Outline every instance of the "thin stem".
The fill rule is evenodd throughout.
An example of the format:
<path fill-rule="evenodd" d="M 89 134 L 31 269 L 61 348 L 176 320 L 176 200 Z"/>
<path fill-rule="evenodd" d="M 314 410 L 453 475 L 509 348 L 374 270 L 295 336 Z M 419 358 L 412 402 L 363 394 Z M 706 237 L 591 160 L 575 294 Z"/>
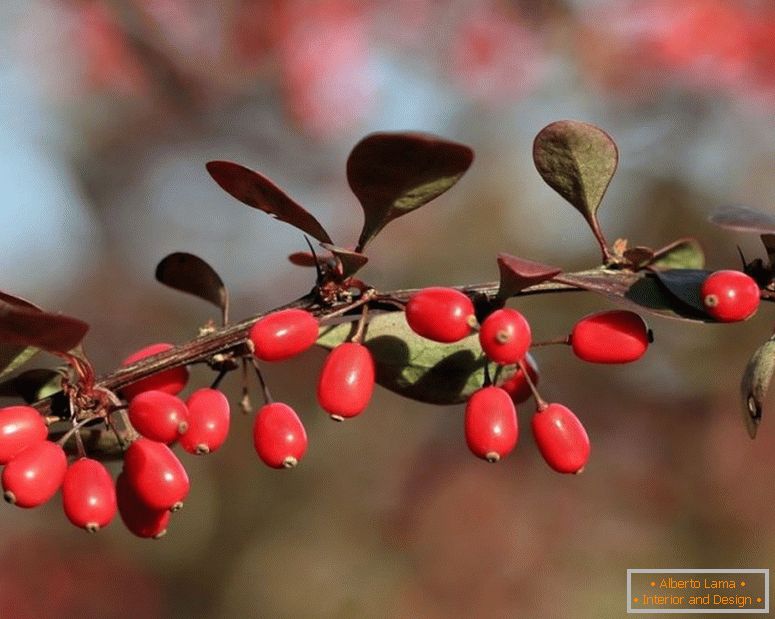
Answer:
<path fill-rule="evenodd" d="M 541 341 L 537 342 L 532 342 L 530 347 L 538 347 L 554 345 L 570 345 L 570 340 L 569 336 L 565 336 L 565 337 L 548 340 Z"/>
<path fill-rule="evenodd" d="M 368 310 L 368 305 L 364 305 L 357 327 L 355 334 L 351 337 L 351 342 L 357 343 L 361 343 L 365 330 L 367 324 Z"/>
<path fill-rule="evenodd" d="M 242 396 L 239 405 L 244 415 L 252 411 L 252 407 L 249 392 L 249 386 L 248 365 L 247 358 L 243 357 L 241 361 L 242 371 L 241 381 L 242 383 Z"/>
<path fill-rule="evenodd" d="M 229 373 L 230 370 L 225 369 L 220 371 L 216 378 L 211 385 L 210 389 L 217 389 L 225 376 Z"/>
<path fill-rule="evenodd" d="M 255 358 L 251 358 L 252 363 L 256 374 L 259 381 L 263 396 L 265 404 L 269 404 L 273 402 L 273 399 L 269 390 L 266 382 L 261 371 L 257 361 Z"/>
<path fill-rule="evenodd" d="M 536 386 L 531 378 L 527 367 L 523 359 L 518 361 L 518 365 L 523 374 L 535 400 L 538 410 L 544 410 L 548 405 L 544 399 L 543 399 L 538 391 Z"/>

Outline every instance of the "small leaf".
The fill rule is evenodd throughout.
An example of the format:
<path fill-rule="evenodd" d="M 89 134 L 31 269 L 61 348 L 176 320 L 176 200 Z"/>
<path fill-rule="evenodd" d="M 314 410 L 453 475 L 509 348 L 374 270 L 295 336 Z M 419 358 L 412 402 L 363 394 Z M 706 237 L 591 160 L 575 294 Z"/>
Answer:
<path fill-rule="evenodd" d="M 644 310 L 663 317 L 688 321 L 708 321 L 708 316 L 700 314 L 672 294 L 650 273 L 605 269 L 595 269 L 578 273 L 565 273 L 555 277 L 555 281 L 572 285 L 582 289 L 602 295 L 634 311 Z"/>
<path fill-rule="evenodd" d="M 59 314 L 52 314 L 24 307 L 19 307 L 0 301 L 0 343 L 21 346 L 30 346 L 46 350 L 55 353 L 65 353 L 76 347 L 82 340 L 89 328 L 87 324 L 77 319 Z"/>
<path fill-rule="evenodd" d="M 761 421 L 763 412 L 763 404 L 775 367 L 775 334 L 756 350 L 750 359 L 745 369 L 741 382 L 740 391 L 743 416 L 746 427 L 750 437 L 754 439 Z"/>
<path fill-rule="evenodd" d="M 62 374 L 53 369 L 30 369 L 11 379 L 0 383 L 0 397 L 21 397 L 26 403 L 30 404 L 61 391 L 61 384 Z"/>
<path fill-rule="evenodd" d="M 654 258 L 654 252 L 651 248 L 640 246 L 635 246 L 637 247 L 630 248 L 623 251 L 622 256 L 632 268 L 639 269 L 649 264 Z"/>
<path fill-rule="evenodd" d="M 350 277 L 363 267 L 368 261 L 368 257 L 361 253 L 336 246 L 329 243 L 321 243 L 321 246 L 332 253 L 340 262 L 342 269 L 342 278 Z"/>
<path fill-rule="evenodd" d="M 333 242 L 318 220 L 292 199 L 269 179 L 258 173 L 233 162 L 221 161 L 212 161 L 206 164 L 206 168 L 214 180 L 228 193 L 238 200 L 249 206 L 264 211 L 279 220 L 294 226 L 322 242 Z"/>
<path fill-rule="evenodd" d="M 732 205 L 728 205 L 719 208 L 709 217 L 709 221 L 723 228 L 728 229 L 745 232 L 766 233 L 770 234 L 775 233 L 775 214 L 765 212 L 746 206 Z"/>
<path fill-rule="evenodd" d="M 686 305 L 689 311 L 696 313 L 698 320 L 713 321 L 707 314 L 702 300 L 701 291 L 702 284 L 712 272 L 698 269 L 674 269 L 663 271 L 656 271 L 655 276 L 671 295 Z"/>
<path fill-rule="evenodd" d="M 408 326 L 403 312 L 392 312 L 374 316 L 368 324 L 363 342 L 373 354 L 377 371 L 376 376 L 378 384 L 402 396 L 423 402 L 444 405 L 464 402 L 477 389 L 483 385 L 485 358 L 475 334 L 453 344 L 440 344 L 417 335 Z M 338 325 L 322 327 L 317 344 L 328 349 L 348 340 L 354 328 L 354 323 L 346 323 Z M 507 380 L 515 373 L 515 367 L 509 365 L 501 374 L 501 381 Z"/>
<path fill-rule="evenodd" d="M 658 270 L 681 269 L 702 269 L 705 265 L 705 259 L 704 252 L 701 245 L 696 239 L 690 238 L 682 238 L 658 250 L 654 254 L 654 258 L 650 265 L 653 268 Z"/>
<path fill-rule="evenodd" d="M 525 288 L 551 279 L 563 271 L 561 269 L 525 259 L 515 257 L 505 253 L 499 253 L 497 259 L 500 275 L 500 284 L 497 298 L 501 300 L 507 299 Z"/>
<path fill-rule="evenodd" d="M 536 168 L 546 183 L 556 191 L 583 215 L 605 252 L 605 242 L 599 227 L 596 212 L 618 165 L 618 151 L 615 143 L 609 135 L 594 125 L 578 121 L 566 120 L 552 123 L 540 131 L 534 140 L 533 157 Z"/>
<path fill-rule="evenodd" d="M 762 234 L 760 238 L 764 246 L 768 256 L 768 263 L 771 271 L 775 266 L 775 234 Z"/>
<path fill-rule="evenodd" d="M 455 184 L 471 165 L 475 154 L 469 147 L 434 136 L 417 133 L 374 133 L 364 138 L 353 149 L 347 161 L 347 176 L 350 187 L 360 202 L 364 211 L 364 224 L 355 252 L 360 252 L 389 222 L 422 206 L 442 194 Z"/>
<path fill-rule="evenodd" d="M 315 267 L 317 263 L 315 256 L 310 252 L 295 252 L 288 255 L 288 260 L 293 264 L 297 266 L 306 267 Z"/>
<path fill-rule="evenodd" d="M 0 378 L 11 373 L 31 360 L 40 350 L 35 347 L 20 346 L 4 343 L 0 343 Z M 42 311 L 42 309 L 28 300 L 0 291 L 0 301 L 13 305 L 29 309 L 33 311 Z"/>
<path fill-rule="evenodd" d="M 199 257 L 190 253 L 176 252 L 165 257 L 157 266 L 155 276 L 158 281 L 172 288 L 195 296 L 211 303 L 221 310 L 224 324 L 227 320 L 228 315 L 229 297 L 227 289 L 217 272 L 205 261 Z"/>

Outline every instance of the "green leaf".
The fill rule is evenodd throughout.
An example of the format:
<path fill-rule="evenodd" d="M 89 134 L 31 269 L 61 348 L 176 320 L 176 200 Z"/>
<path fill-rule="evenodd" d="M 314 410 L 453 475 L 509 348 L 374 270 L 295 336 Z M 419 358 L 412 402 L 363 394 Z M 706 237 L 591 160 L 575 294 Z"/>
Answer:
<path fill-rule="evenodd" d="M 681 269 L 702 269 L 705 265 L 705 259 L 704 252 L 701 245 L 696 239 L 690 238 L 682 238 L 656 251 L 650 266 L 658 270 Z"/>
<path fill-rule="evenodd" d="M 368 324 L 363 342 L 370 350 L 375 360 L 377 383 L 402 396 L 423 402 L 444 405 L 464 402 L 472 393 L 483 385 L 485 359 L 476 334 L 469 336 L 458 342 L 444 345 L 416 335 L 408 326 L 403 312 L 391 312 L 374 316 Z M 348 340 L 355 328 L 353 322 L 321 328 L 318 345 L 330 349 Z M 515 371 L 515 367 L 507 367 L 499 380 L 506 381 Z"/>
<path fill-rule="evenodd" d="M 347 176 L 350 187 L 360 202 L 364 212 L 364 223 L 355 252 L 360 252 L 389 222 L 426 204 L 446 191 L 455 184 L 471 165 L 474 155 L 469 147 L 434 136 L 417 133 L 374 133 L 364 138 L 353 149 L 347 161 Z"/>
<path fill-rule="evenodd" d="M 536 168 L 544 181 L 580 212 L 590 226 L 598 241 L 605 250 L 605 242 L 598 223 L 596 212 L 618 165 L 618 150 L 612 138 L 601 129 L 591 124 L 570 120 L 553 122 L 540 131 L 534 140 L 533 157 Z"/>
<path fill-rule="evenodd" d="M 761 421 L 763 412 L 763 404 L 775 367 L 775 334 L 756 350 L 750 359 L 745 369 L 741 382 L 740 390 L 743 418 L 750 437 L 754 439 Z"/>

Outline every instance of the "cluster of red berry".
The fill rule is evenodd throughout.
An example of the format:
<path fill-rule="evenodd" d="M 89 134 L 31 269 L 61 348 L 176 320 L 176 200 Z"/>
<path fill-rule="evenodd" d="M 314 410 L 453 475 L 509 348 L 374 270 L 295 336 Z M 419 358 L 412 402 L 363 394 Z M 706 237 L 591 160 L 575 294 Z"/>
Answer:
<path fill-rule="evenodd" d="M 170 446 L 177 442 L 189 454 L 202 455 L 218 451 L 228 436 L 231 409 L 225 396 L 215 386 L 195 390 L 184 402 L 179 396 L 189 380 L 186 366 L 160 371 L 121 389 L 125 405 L 111 394 L 113 405 L 107 412 L 77 411 L 77 399 L 71 399 L 73 427 L 57 441 L 49 440 L 48 421 L 60 421 L 59 417 L 47 418 L 32 406 L 11 406 L 0 409 L 0 462 L 5 500 L 20 507 L 31 508 L 49 501 L 61 487 L 64 511 L 71 523 L 93 532 L 108 525 L 118 512 L 129 530 L 138 536 L 158 538 L 165 533 L 172 513 L 181 507 L 191 487 L 186 470 Z M 651 333 L 640 315 L 626 310 L 602 311 L 580 319 L 566 338 L 534 344 L 528 320 L 518 311 L 507 307 L 482 312 L 480 324 L 471 298 L 457 289 L 433 287 L 415 292 L 405 305 L 406 322 L 416 334 L 439 343 L 457 342 L 476 332 L 486 362 L 484 384 L 467 399 L 464 424 L 466 441 L 474 455 L 494 463 L 514 450 L 518 437 L 517 405 L 534 396 L 536 407 L 531 426 L 539 450 L 551 468 L 562 473 L 579 473 L 587 463 L 591 447 L 585 428 L 571 410 L 561 404 L 544 402 L 537 389 L 538 367 L 529 352 L 531 345 L 553 343 L 569 344 L 577 358 L 594 363 L 629 363 L 642 357 L 651 341 Z M 360 342 L 367 327 L 366 304 L 355 334 L 329 352 L 319 377 L 317 396 L 320 406 L 337 422 L 359 415 L 368 406 L 375 384 L 375 364 L 371 351 Z M 294 308 L 274 311 L 256 322 L 247 334 L 257 371 L 258 361 L 275 362 L 290 359 L 315 345 L 319 335 L 319 320 L 306 310 Z M 293 468 L 304 456 L 308 443 L 305 429 L 295 410 L 286 404 L 272 401 L 260 375 L 266 403 L 256 413 L 253 432 L 254 448 L 263 462 L 274 468 Z M 731 322 L 750 318 L 758 309 L 760 290 L 752 277 L 737 271 L 718 271 L 706 277 L 699 292 L 706 313 L 716 321 Z M 104 464 L 87 456 L 78 431 L 86 424 L 102 420 L 114 427 L 108 417 L 119 410 L 126 428 L 123 468 L 115 483 Z M 146 347 L 123 360 L 124 366 L 173 348 L 169 343 Z M 79 456 L 69 465 L 63 446 L 74 434 Z"/>
<path fill-rule="evenodd" d="M 564 473 L 579 473 L 586 464 L 590 451 L 589 439 L 582 424 L 570 409 L 558 403 L 547 404 L 539 395 L 535 385 L 538 379 L 537 367 L 528 352 L 532 342 L 530 324 L 518 310 L 503 307 L 490 313 L 478 327 L 479 342 L 484 353 L 490 361 L 498 365 L 494 384 L 487 384 L 472 394 L 467 403 L 465 414 L 465 438 L 470 449 L 476 456 L 495 463 L 515 449 L 518 437 L 518 425 L 516 405 L 535 395 L 537 409 L 532 421 L 534 437 L 543 457 L 554 470 Z M 591 315 L 579 321 L 564 343 L 569 343 L 577 356 L 587 361 L 602 363 L 624 363 L 637 360 L 645 353 L 651 338 L 643 319 L 634 312 L 615 310 Z M 477 327 L 474 305 L 468 296 L 453 288 L 426 288 L 413 295 L 406 306 L 406 316 L 409 326 L 419 335 L 438 342 L 455 342 L 467 336 Z M 519 369 L 509 379 L 499 382 L 500 368 L 517 364 Z"/>

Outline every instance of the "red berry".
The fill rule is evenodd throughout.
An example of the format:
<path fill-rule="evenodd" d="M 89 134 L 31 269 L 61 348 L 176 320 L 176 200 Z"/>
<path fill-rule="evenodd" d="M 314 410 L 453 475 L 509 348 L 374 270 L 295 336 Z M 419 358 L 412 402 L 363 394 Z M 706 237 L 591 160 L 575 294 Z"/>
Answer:
<path fill-rule="evenodd" d="M 500 387 L 491 386 L 480 389 L 473 393 L 467 403 L 465 413 L 465 435 L 468 446 L 475 455 L 491 462 L 496 462 L 510 453 L 515 448 L 518 438 L 518 425 L 515 406 L 509 394 Z"/>
<path fill-rule="evenodd" d="M 705 308 L 708 314 L 715 319 L 722 322 L 742 321 L 752 316 L 757 311 L 760 300 L 760 291 L 756 281 L 743 272 L 732 270 L 721 270 L 713 273 L 706 278 L 701 287 L 701 297 Z"/>
<path fill-rule="evenodd" d="M 68 468 L 63 480 L 62 491 L 63 508 L 67 517 L 74 525 L 85 529 L 90 532 L 95 532 L 109 524 L 115 516 L 117 509 L 116 491 L 111 476 L 103 464 L 95 460 L 87 458 L 81 458 L 75 462 Z"/>
<path fill-rule="evenodd" d="M 456 289 L 439 287 L 430 287 L 419 291 L 411 296 L 405 308 L 406 321 L 414 332 L 426 338 L 439 342 L 449 343 L 461 340 L 470 334 L 472 326 L 475 322 L 475 313 L 473 304 L 470 298 Z"/>
<path fill-rule="evenodd" d="M 330 352 L 325 361 L 318 382 L 317 395 L 319 404 L 335 419 L 340 421 L 344 418 L 354 417 L 359 414 L 367 407 L 373 392 L 375 381 L 375 368 L 372 356 L 369 349 L 359 343 L 349 342 L 339 345 Z"/>
<path fill-rule="evenodd" d="M 267 315 L 254 324 L 249 333 L 249 337 L 254 347 L 254 355 L 259 359 L 266 361 L 279 361 L 291 358 L 303 352 L 309 348 L 318 340 L 318 321 L 309 313 L 300 309 L 287 309 L 274 312 Z"/>
<path fill-rule="evenodd" d="M 139 537 L 158 539 L 166 533 L 171 514 L 169 510 L 154 510 L 141 501 L 130 483 L 126 474 L 122 472 L 116 482 L 116 494 L 118 510 L 125 525 L 130 532 Z"/>
<path fill-rule="evenodd" d="M 649 345 L 649 331 L 644 319 L 634 312 L 623 310 L 613 310 L 592 314 L 583 318 L 576 323 L 569 338 L 574 354 L 587 362 L 609 364 L 633 362 L 643 356 Z"/>
<path fill-rule="evenodd" d="M 46 439 L 48 432 L 44 419 L 37 410 L 29 406 L 11 406 L 0 409 L 0 464 L 6 464 L 25 449 L 33 444 L 42 442 Z"/>
<path fill-rule="evenodd" d="M 479 334 L 479 339 L 483 350 L 492 361 L 501 364 L 513 364 L 522 359 L 525 355 L 531 343 L 531 332 L 529 324 L 523 315 L 516 310 L 509 308 L 503 308 L 492 313 L 483 321 Z"/>
<path fill-rule="evenodd" d="M 52 498 L 62 484 L 67 468 L 67 459 L 62 447 L 55 443 L 44 440 L 28 447 L 8 463 L 2 473 L 2 484 L 4 491 L 4 497 L 7 502 L 25 508 L 35 507 L 45 503 Z"/>
<path fill-rule="evenodd" d="M 163 391 L 153 390 L 140 393 L 133 398 L 129 404 L 128 411 L 131 424 L 141 435 L 152 440 L 165 443 L 172 443 L 188 430 L 189 426 L 188 418 L 190 413 L 184 402 L 178 397 Z"/>
<path fill-rule="evenodd" d="M 551 468 L 561 473 L 580 473 L 587 463 L 590 452 L 590 445 L 588 436 L 584 427 L 577 417 L 566 407 L 557 403 L 549 405 L 545 408 L 536 412 L 532 420 L 532 428 L 537 445 L 542 455 Z"/>
<path fill-rule="evenodd" d="M 176 395 L 184 389 L 188 380 L 188 369 L 184 366 L 180 366 L 153 375 L 121 388 L 122 394 L 127 400 L 131 400 L 140 393 L 152 390 L 157 390 Z M 126 366 L 150 356 L 158 354 L 172 349 L 174 345 L 167 343 L 158 343 L 144 348 L 132 354 L 122 362 L 122 366 Z"/>
<path fill-rule="evenodd" d="M 297 465 L 307 450 L 308 443 L 305 428 L 294 410 L 284 403 L 275 402 L 264 405 L 258 412 L 254 422 L 253 435 L 254 447 L 261 460 L 270 467 L 279 468 L 291 468 Z"/>
<path fill-rule="evenodd" d="M 517 367 L 516 372 L 508 379 L 499 386 L 511 396 L 513 403 L 518 404 L 524 402 L 530 398 L 532 394 L 530 387 L 521 368 Z M 531 354 L 528 352 L 523 360 L 526 366 L 528 374 L 535 386 L 539 381 L 539 375 L 537 363 Z"/>
<path fill-rule="evenodd" d="M 230 408 L 228 400 L 224 394 L 217 389 L 203 388 L 192 393 L 186 402 L 189 412 L 189 430 L 180 438 L 180 443 L 184 450 L 190 453 L 200 455 L 212 453 L 219 449 L 226 439 L 229 431 L 230 421 Z"/>
<path fill-rule="evenodd" d="M 140 437 L 130 445 L 125 454 L 124 461 L 124 471 L 138 498 L 150 508 L 156 510 L 168 509 L 174 511 L 180 508 L 190 489 L 189 480 L 185 469 L 177 457 L 166 444 Z"/>

